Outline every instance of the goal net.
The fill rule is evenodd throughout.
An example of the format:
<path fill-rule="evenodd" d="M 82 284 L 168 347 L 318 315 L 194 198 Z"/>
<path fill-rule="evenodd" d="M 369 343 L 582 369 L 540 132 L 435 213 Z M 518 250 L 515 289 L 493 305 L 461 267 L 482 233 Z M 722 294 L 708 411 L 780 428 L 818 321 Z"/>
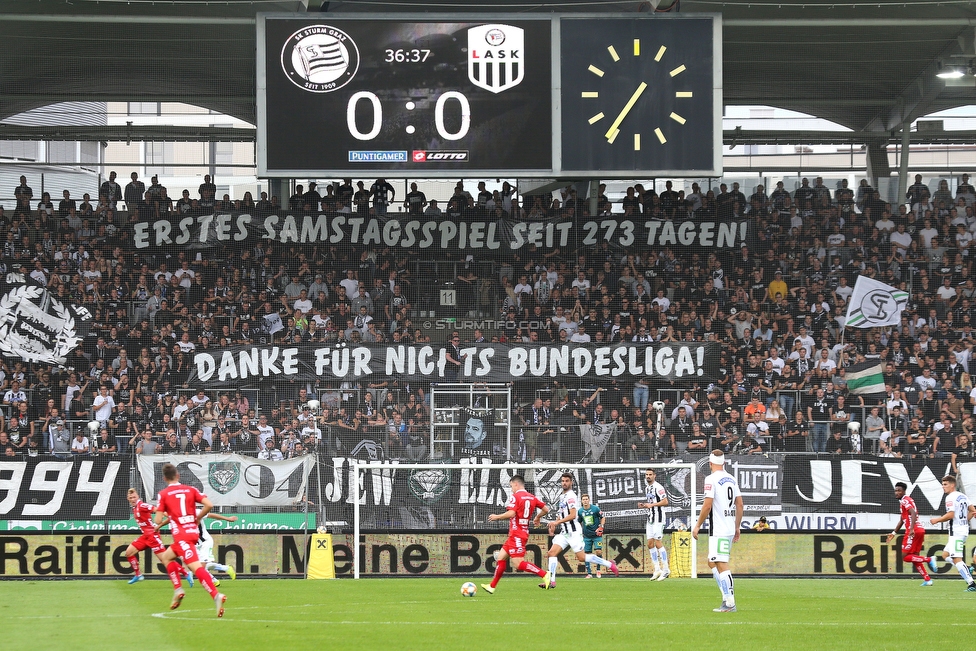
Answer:
<path fill-rule="evenodd" d="M 527 489 L 549 505 L 551 512 L 542 522 L 555 518 L 561 489 L 560 476 L 567 471 L 574 476 L 574 489 L 580 498 L 586 494 L 607 519 L 602 544 L 602 556 L 617 563 L 622 575 L 647 575 L 654 571 L 645 536 L 648 510 L 636 505 L 646 501 L 645 469 L 654 468 L 667 496 L 664 544 L 670 549 L 671 577 L 695 577 L 697 542 L 689 535 L 697 516 L 698 484 L 694 463 L 600 464 L 412 464 L 381 462 L 358 463 L 352 473 L 354 525 L 353 576 L 404 574 L 437 575 L 489 575 L 494 569 L 493 553 L 500 548 L 507 535 L 507 521 L 489 522 L 488 515 L 502 512 L 510 494 L 509 481 L 516 473 L 525 477 Z M 545 528 L 530 531 L 526 559 L 540 565 L 552 541 Z M 570 552 L 563 554 L 560 573 L 571 575 L 586 571 Z"/>

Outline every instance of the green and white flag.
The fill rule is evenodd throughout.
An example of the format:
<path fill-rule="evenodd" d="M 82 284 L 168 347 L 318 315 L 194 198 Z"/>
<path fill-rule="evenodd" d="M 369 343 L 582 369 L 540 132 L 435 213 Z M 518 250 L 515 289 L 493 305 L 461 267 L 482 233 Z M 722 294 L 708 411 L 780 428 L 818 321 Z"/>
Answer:
<path fill-rule="evenodd" d="M 900 323 L 901 315 L 908 301 L 908 293 L 888 285 L 860 275 L 856 282 L 848 305 L 845 326 L 864 328 L 896 325 Z"/>
<path fill-rule="evenodd" d="M 880 362 L 872 360 L 853 365 L 846 370 L 845 377 L 849 392 L 854 395 L 875 394 L 885 394 L 885 387 L 883 376 L 883 368 Z"/>

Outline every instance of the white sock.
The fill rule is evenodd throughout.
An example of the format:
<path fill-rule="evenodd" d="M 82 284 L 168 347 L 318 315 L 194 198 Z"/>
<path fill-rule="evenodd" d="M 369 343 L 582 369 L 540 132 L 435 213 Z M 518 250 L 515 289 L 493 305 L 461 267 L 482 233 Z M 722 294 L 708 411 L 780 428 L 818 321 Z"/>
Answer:
<path fill-rule="evenodd" d="M 556 574 L 558 565 L 558 559 L 555 557 L 550 557 L 548 563 L 548 570 L 550 574 L 550 581 L 555 581 Z"/>
<path fill-rule="evenodd" d="M 966 565 L 962 560 L 958 560 L 955 564 L 955 567 L 959 573 L 962 578 L 969 584 L 973 584 L 973 579 L 969 569 Z"/>
<path fill-rule="evenodd" d="M 727 606 L 735 606 L 734 589 L 734 583 L 730 570 L 725 571 L 720 573 L 721 586 L 723 594 L 725 595 L 725 602 Z"/>
<path fill-rule="evenodd" d="M 670 570 L 669 566 L 668 553 L 666 548 L 663 547 L 659 549 L 659 555 L 661 564 L 665 572 L 669 572 Z"/>
<path fill-rule="evenodd" d="M 659 565 L 659 557 L 658 550 L 655 546 L 650 549 L 650 558 L 655 572 L 659 570 L 660 566 Z"/>
<path fill-rule="evenodd" d="M 205 568 L 211 573 L 215 571 L 227 573 L 228 568 L 226 565 L 215 563 L 208 563 Z"/>
<path fill-rule="evenodd" d="M 585 562 L 597 564 L 599 566 L 607 567 L 609 568 L 611 564 L 610 562 L 591 553 L 586 555 Z"/>
<path fill-rule="evenodd" d="M 717 568 L 713 567 L 712 572 L 713 577 L 720 590 L 722 590 L 722 585 L 721 581 L 720 574 Z M 724 590 L 723 593 L 724 596 Z"/>

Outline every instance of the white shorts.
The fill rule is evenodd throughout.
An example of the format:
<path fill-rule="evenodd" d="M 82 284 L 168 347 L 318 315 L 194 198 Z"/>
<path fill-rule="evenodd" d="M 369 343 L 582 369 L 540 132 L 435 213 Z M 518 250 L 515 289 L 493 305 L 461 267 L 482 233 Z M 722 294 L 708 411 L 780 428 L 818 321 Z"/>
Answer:
<path fill-rule="evenodd" d="M 944 549 L 949 552 L 949 558 L 963 558 L 965 554 L 965 549 L 967 537 L 967 534 L 963 534 L 959 535 L 950 535 Z"/>
<path fill-rule="evenodd" d="M 205 565 L 214 562 L 213 551 L 213 546 L 214 544 L 212 540 L 202 541 L 197 545 L 197 550 L 199 561 Z"/>
<path fill-rule="evenodd" d="M 648 522 L 646 525 L 646 540 L 662 540 L 664 533 L 664 523 L 652 523 Z"/>
<path fill-rule="evenodd" d="M 565 534 L 561 533 L 557 534 L 553 537 L 552 545 L 557 546 L 564 550 L 571 549 L 575 554 L 584 550 L 584 541 L 582 532 L 577 532 L 575 533 Z"/>
<path fill-rule="evenodd" d="M 712 562 L 720 562 L 727 563 L 729 562 L 733 539 L 732 536 L 721 537 L 717 536 L 709 536 L 708 547 L 708 560 Z"/>

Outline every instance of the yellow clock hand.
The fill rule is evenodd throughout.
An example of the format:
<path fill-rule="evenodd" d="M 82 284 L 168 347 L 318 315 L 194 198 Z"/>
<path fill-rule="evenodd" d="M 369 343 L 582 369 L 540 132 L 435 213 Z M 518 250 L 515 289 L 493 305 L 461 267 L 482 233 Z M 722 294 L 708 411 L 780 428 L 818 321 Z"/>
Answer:
<path fill-rule="evenodd" d="M 640 84 L 614 121 L 605 135 L 608 140 L 612 142 L 619 126 L 633 107 L 641 95 L 646 90 L 647 85 L 644 81 Z"/>

